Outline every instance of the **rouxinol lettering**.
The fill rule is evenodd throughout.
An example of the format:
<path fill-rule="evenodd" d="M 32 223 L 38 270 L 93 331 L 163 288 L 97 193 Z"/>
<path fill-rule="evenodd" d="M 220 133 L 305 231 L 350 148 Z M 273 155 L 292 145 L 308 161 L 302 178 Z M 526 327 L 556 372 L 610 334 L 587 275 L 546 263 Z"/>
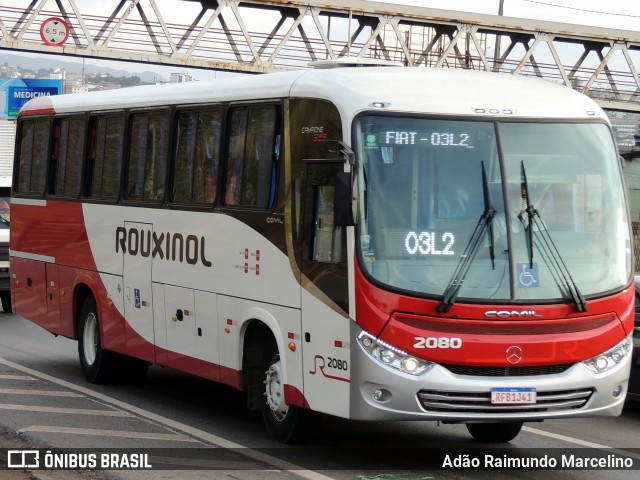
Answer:
<path fill-rule="evenodd" d="M 205 258 L 205 236 L 188 235 L 166 232 L 158 233 L 154 231 L 132 228 L 117 227 L 115 249 L 117 254 L 121 251 L 132 256 L 140 255 L 144 257 L 149 257 L 182 262 L 186 261 L 190 265 L 201 263 L 206 267 L 211 267 L 212 263 Z"/>

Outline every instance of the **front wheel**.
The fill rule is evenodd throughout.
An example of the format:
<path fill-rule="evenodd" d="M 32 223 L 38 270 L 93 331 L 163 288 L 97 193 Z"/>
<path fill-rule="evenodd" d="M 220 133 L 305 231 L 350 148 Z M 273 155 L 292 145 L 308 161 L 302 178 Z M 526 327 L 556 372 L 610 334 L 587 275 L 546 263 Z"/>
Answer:
<path fill-rule="evenodd" d="M 103 349 L 101 345 L 100 329 L 100 325 L 95 298 L 89 294 L 84 300 L 80 312 L 78 320 L 78 346 L 79 358 L 82 370 L 86 380 L 92 383 L 108 383 L 113 380 L 117 369 L 117 354 Z"/>
<path fill-rule="evenodd" d="M 282 364 L 279 354 L 268 355 L 269 360 L 265 362 L 264 379 L 265 390 L 264 394 L 265 400 L 262 405 L 263 420 L 267 429 L 275 439 L 286 444 L 291 444 L 303 442 L 313 428 L 314 412 L 298 407 L 285 404 L 282 368 Z"/>
<path fill-rule="evenodd" d="M 520 432 L 524 422 L 514 422 L 512 423 L 474 423 L 466 424 L 466 427 L 470 434 L 478 441 L 495 443 L 508 442 L 514 439 Z"/>

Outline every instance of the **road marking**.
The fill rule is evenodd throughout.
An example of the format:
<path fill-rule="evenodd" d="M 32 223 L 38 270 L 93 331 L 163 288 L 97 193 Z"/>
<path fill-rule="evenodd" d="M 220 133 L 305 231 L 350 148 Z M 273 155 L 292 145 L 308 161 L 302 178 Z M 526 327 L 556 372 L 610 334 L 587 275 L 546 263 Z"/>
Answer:
<path fill-rule="evenodd" d="M 131 413 L 114 410 L 103 410 L 83 409 L 58 407 L 36 406 L 10 404 L 0 404 L 0 410 L 12 410 L 27 411 L 43 413 L 58 413 L 62 414 L 85 415 L 112 417 L 132 417 Z"/>
<path fill-rule="evenodd" d="M 309 480 L 333 480 L 332 478 L 317 472 L 307 470 L 302 467 L 252 449 L 213 434 L 154 413 L 81 386 L 57 378 L 10 361 L 0 357 L 0 364 L 58 385 L 65 388 L 79 392 L 85 396 L 98 400 L 152 421 L 174 430 L 180 431 L 203 442 L 223 448 L 234 449 L 242 449 L 243 455 L 259 462 L 267 464 Z"/>
<path fill-rule="evenodd" d="M 70 427 L 65 427 L 42 425 L 35 425 L 18 430 L 18 433 L 34 432 L 45 433 L 84 435 L 107 437 L 132 438 L 154 440 L 172 441 L 198 443 L 197 441 L 180 434 L 167 434 L 148 432 L 124 431 L 97 429 L 90 429 Z"/>
<path fill-rule="evenodd" d="M 525 426 L 521 430 L 539 435 L 579 445 L 583 447 L 598 449 L 608 449 L 613 447 L 607 446 L 582 440 L 560 434 L 545 431 Z"/>
<path fill-rule="evenodd" d="M 41 379 L 78 392 L 82 394 L 76 396 L 85 396 L 97 399 L 116 407 L 148 419 L 172 429 L 181 431 L 190 436 L 222 448 L 237 449 L 242 449 L 244 455 L 258 461 L 310 480 L 332 480 L 331 478 L 314 471 L 306 470 L 298 466 L 209 433 L 143 409 L 89 389 L 15 363 L 0 357 L 0 363 L 12 368 Z M 628 457 L 640 458 L 640 455 L 607 446 L 567 436 L 524 426 L 523 431 L 555 439 L 589 448 L 604 449 L 614 452 L 620 452 Z M 57 433 L 61 431 L 61 427 L 42 427 L 34 426 L 20 431 L 45 431 L 29 429 L 48 429 Z M 110 432 L 99 430 L 91 430 L 95 432 Z M 133 432 L 120 432 L 129 435 Z M 69 429 L 77 431 L 84 429 Z"/>
<path fill-rule="evenodd" d="M 1 376 L 0 374 L 0 379 L 15 380 L 22 380 L 27 381 L 32 380 L 36 380 L 35 378 L 25 375 L 8 375 L 2 374 Z"/>
<path fill-rule="evenodd" d="M 84 395 L 66 391 L 56 391 L 42 390 L 20 389 L 0 389 L 0 394 L 23 395 L 47 396 L 64 397 L 83 397 Z"/>
<path fill-rule="evenodd" d="M 596 449 L 602 449 L 628 457 L 632 457 L 640 460 L 640 454 L 638 454 L 621 449 L 586 441 L 563 435 L 545 431 L 529 427 L 523 427 L 522 430 L 531 433 L 579 445 L 584 447 Z"/>

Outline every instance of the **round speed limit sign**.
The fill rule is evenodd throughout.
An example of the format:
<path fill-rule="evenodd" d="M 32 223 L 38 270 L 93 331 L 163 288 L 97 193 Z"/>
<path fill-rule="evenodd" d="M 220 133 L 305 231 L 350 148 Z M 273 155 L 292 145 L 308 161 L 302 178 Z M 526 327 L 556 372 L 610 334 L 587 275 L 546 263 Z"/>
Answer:
<path fill-rule="evenodd" d="M 53 17 L 45 20 L 42 24 L 40 30 L 41 37 L 45 44 L 52 46 L 61 46 L 67 39 L 69 35 L 69 26 L 62 18 Z"/>

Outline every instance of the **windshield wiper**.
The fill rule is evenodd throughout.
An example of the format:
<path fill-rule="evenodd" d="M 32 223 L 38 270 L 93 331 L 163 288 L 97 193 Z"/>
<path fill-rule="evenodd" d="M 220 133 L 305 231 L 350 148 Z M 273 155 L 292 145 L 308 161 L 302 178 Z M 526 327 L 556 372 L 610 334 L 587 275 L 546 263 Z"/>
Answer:
<path fill-rule="evenodd" d="M 529 269 L 533 268 L 533 229 L 534 217 L 537 213 L 537 211 L 530 202 L 529 195 L 528 185 L 523 161 L 521 161 L 521 206 L 522 208 L 518 216 L 525 229 L 529 265 Z M 527 213 L 527 224 L 525 225 L 523 214 Z"/>
<path fill-rule="evenodd" d="M 566 287 L 575 305 L 575 312 L 587 312 L 587 306 L 586 301 L 572 277 L 538 210 L 530 203 L 529 191 L 524 162 L 521 160 L 521 188 L 522 208 L 518 216 L 525 229 L 528 253 L 529 269 L 533 268 L 533 259 L 534 237 L 536 240 L 536 246 L 543 257 L 547 257 L 547 262 L 550 267 L 554 267 L 556 273 L 560 276 Z M 526 213 L 527 221 L 525 226 L 524 214 Z"/>
<path fill-rule="evenodd" d="M 495 256 L 494 235 L 492 222 L 497 212 L 497 211 L 491 202 L 489 188 L 484 164 L 481 160 L 484 204 L 484 209 L 468 243 L 465 248 L 455 269 L 448 286 L 443 294 L 443 298 L 440 304 L 436 307 L 437 312 L 448 312 L 455 303 L 459 292 L 485 235 L 489 230 L 489 253 L 492 263 L 493 268 L 495 269 Z"/>

